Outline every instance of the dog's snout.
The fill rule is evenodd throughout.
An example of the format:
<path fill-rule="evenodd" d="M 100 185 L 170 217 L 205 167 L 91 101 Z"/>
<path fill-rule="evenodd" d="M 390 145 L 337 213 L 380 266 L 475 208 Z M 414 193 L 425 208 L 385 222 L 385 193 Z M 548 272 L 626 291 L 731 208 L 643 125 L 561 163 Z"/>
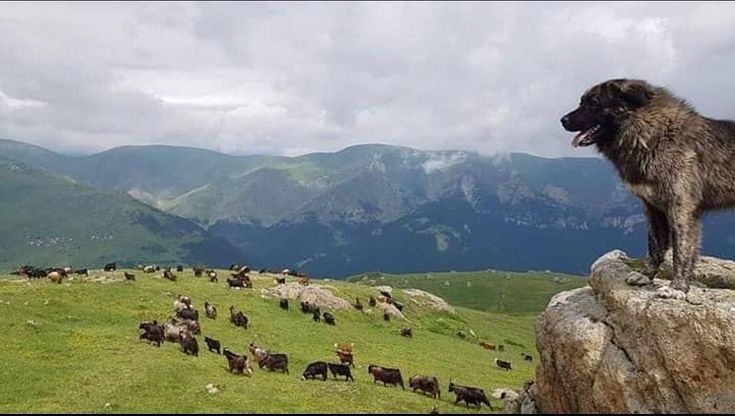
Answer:
<path fill-rule="evenodd" d="M 568 128 L 569 121 L 569 117 L 570 116 L 566 115 L 561 118 L 561 123 L 563 127 Z"/>

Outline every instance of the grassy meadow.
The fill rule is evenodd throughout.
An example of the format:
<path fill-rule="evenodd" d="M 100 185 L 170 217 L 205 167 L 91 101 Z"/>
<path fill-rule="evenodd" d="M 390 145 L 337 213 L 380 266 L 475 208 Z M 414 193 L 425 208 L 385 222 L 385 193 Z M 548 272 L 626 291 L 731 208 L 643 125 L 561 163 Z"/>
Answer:
<path fill-rule="evenodd" d="M 523 307 L 511 309 L 514 313 L 481 311 L 483 302 L 462 293 L 450 294 L 443 285 L 422 287 L 419 277 L 408 276 L 405 282 L 393 275 L 381 282 L 396 287 L 418 287 L 446 297 L 456 308 L 456 314 L 441 313 L 415 302 L 396 288 L 393 296 L 404 304 L 407 321 L 383 321 L 382 315 L 367 306 L 367 298 L 379 292 L 370 286 L 341 281 L 312 280 L 312 284 L 328 287 L 334 294 L 352 302 L 358 295 L 366 310 L 334 311 L 336 326 L 313 322 L 310 315 L 302 314 L 296 302 L 291 300 L 289 311 L 280 310 L 277 299 L 264 296 L 263 289 L 274 287 L 273 275 L 254 275 L 254 288 L 237 291 L 227 289 L 227 271 L 219 271 L 220 283 L 211 283 L 205 278 L 195 278 L 189 268 L 173 282 L 135 270 L 136 281 L 124 281 L 122 269 L 114 272 L 93 271 L 90 278 L 66 280 L 60 286 L 45 279 L 32 280 L 0 275 L 0 310 L 5 343 L 0 354 L 4 368 L 0 373 L 0 412 L 83 413 L 297 413 L 428 413 L 435 404 L 442 413 L 468 412 L 464 405 L 454 406 L 454 395 L 447 391 L 450 377 L 460 384 L 482 387 L 489 394 L 496 388 L 519 388 L 534 377 L 536 358 L 534 327 L 537 312 L 545 306 L 533 292 L 537 280 L 510 279 L 519 285 L 513 290 L 505 286 L 506 296 L 516 295 Z M 160 349 L 139 339 L 138 322 L 156 319 L 161 323 L 172 315 L 175 294 L 187 294 L 201 314 L 202 334 L 198 336 L 199 357 L 184 355 L 177 344 L 166 342 Z M 215 338 L 238 354 L 246 353 L 251 340 L 259 346 L 288 354 L 290 374 L 273 373 L 250 361 L 255 373 L 251 377 L 229 374 L 226 357 L 207 351 L 204 335 Z M 301 373 L 311 361 L 339 362 L 333 344 L 354 342 L 355 382 L 311 380 L 301 381 Z M 400 368 L 407 390 L 375 384 L 366 369 L 369 363 Z M 439 378 L 441 393 L 440 401 L 409 390 L 407 381 L 414 374 L 433 375 Z M 228 321 L 230 304 L 243 311 L 251 321 L 247 330 L 235 327 Z M 564 284 L 546 282 L 550 277 L 539 277 L 545 298 L 553 289 L 565 290 Z M 474 292 L 488 291 L 487 300 L 493 302 L 491 279 L 485 288 L 480 277 L 472 283 Z M 204 301 L 215 304 L 220 314 L 215 321 L 204 317 Z M 477 343 L 481 341 L 505 345 L 505 352 L 483 350 Z M 513 372 L 496 368 L 493 358 L 513 361 Z M 413 339 L 398 334 L 403 326 L 413 327 Z M 210 395 L 204 387 L 213 382 L 222 392 Z M 475 331 L 477 337 L 458 338 L 457 331 Z M 534 355 L 534 363 L 522 361 L 521 352 Z M 502 408 L 502 401 L 490 398 L 494 406 Z M 106 275 L 105 283 L 95 280 Z M 533 304 L 536 312 L 526 310 Z"/>
<path fill-rule="evenodd" d="M 441 297 L 451 304 L 484 311 L 513 314 L 537 314 L 544 309 L 554 294 L 584 286 L 587 279 L 579 276 L 555 273 L 524 273 L 487 270 L 486 271 L 403 274 L 369 273 L 352 276 L 348 280 L 353 282 L 370 285 L 387 285 L 396 288 L 414 288 L 424 290 Z"/>

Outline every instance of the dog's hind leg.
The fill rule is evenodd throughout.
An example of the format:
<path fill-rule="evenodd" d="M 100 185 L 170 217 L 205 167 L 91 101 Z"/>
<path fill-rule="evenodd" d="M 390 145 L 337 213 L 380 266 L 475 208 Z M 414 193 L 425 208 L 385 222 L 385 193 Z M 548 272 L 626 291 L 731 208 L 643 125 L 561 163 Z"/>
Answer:
<path fill-rule="evenodd" d="M 660 266 L 663 262 L 665 253 L 669 248 L 671 244 L 671 240 L 670 236 L 671 232 L 666 214 L 649 203 L 644 202 L 644 207 L 648 222 L 648 253 L 645 274 L 652 279 L 658 271 Z"/>

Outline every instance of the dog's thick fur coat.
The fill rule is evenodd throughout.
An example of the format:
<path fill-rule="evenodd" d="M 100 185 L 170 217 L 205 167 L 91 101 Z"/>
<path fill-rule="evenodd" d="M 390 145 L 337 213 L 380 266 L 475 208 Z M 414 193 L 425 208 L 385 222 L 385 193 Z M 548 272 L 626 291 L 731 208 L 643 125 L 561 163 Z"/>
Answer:
<path fill-rule="evenodd" d="M 700 218 L 704 211 L 735 207 L 735 121 L 717 120 L 701 116 L 688 104 L 663 88 L 653 86 L 642 80 L 613 79 L 591 87 L 583 96 L 579 107 L 562 118 L 562 124 L 567 131 L 581 131 L 573 140 L 574 147 L 595 144 L 598 150 L 613 163 L 623 181 L 636 196 L 642 200 L 649 225 L 648 242 L 647 274 L 652 277 L 656 274 L 667 250 L 673 248 L 673 288 L 687 292 L 699 254 L 701 232 Z"/>

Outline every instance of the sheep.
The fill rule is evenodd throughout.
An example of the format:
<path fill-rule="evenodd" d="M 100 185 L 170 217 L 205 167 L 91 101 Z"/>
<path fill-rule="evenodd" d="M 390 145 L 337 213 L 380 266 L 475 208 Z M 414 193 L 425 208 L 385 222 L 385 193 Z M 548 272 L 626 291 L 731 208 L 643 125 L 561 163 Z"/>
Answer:
<path fill-rule="evenodd" d="M 178 295 L 176 299 L 175 299 L 173 303 L 174 309 L 177 312 L 188 309 L 191 309 L 191 302 L 190 298 L 187 297 L 182 295 Z"/>
<path fill-rule="evenodd" d="M 249 345 L 249 350 L 257 362 L 259 362 L 264 359 L 267 355 L 267 351 L 264 349 L 255 346 L 255 344 L 251 342 Z"/>
<path fill-rule="evenodd" d="M 188 331 L 186 325 L 179 325 L 171 323 L 165 323 L 163 327 L 164 331 L 165 340 L 172 342 L 179 342 L 182 330 Z"/>
<path fill-rule="evenodd" d="M 61 284 L 63 278 L 62 273 L 61 273 L 57 271 L 53 271 L 49 273 L 48 272 L 47 276 L 52 282 L 56 283 Z"/>
<path fill-rule="evenodd" d="M 185 319 L 178 317 L 174 317 L 173 323 L 176 325 L 185 327 L 189 331 L 196 335 L 201 334 L 201 326 L 199 322 L 195 320 L 189 319 Z"/>
<path fill-rule="evenodd" d="M 177 280 L 177 276 L 169 269 L 171 268 L 168 268 L 164 270 L 162 277 L 167 279 L 171 281 L 175 281 Z"/>
<path fill-rule="evenodd" d="M 205 313 L 208 318 L 212 319 L 216 319 L 217 315 L 217 310 L 215 306 L 205 301 Z"/>

